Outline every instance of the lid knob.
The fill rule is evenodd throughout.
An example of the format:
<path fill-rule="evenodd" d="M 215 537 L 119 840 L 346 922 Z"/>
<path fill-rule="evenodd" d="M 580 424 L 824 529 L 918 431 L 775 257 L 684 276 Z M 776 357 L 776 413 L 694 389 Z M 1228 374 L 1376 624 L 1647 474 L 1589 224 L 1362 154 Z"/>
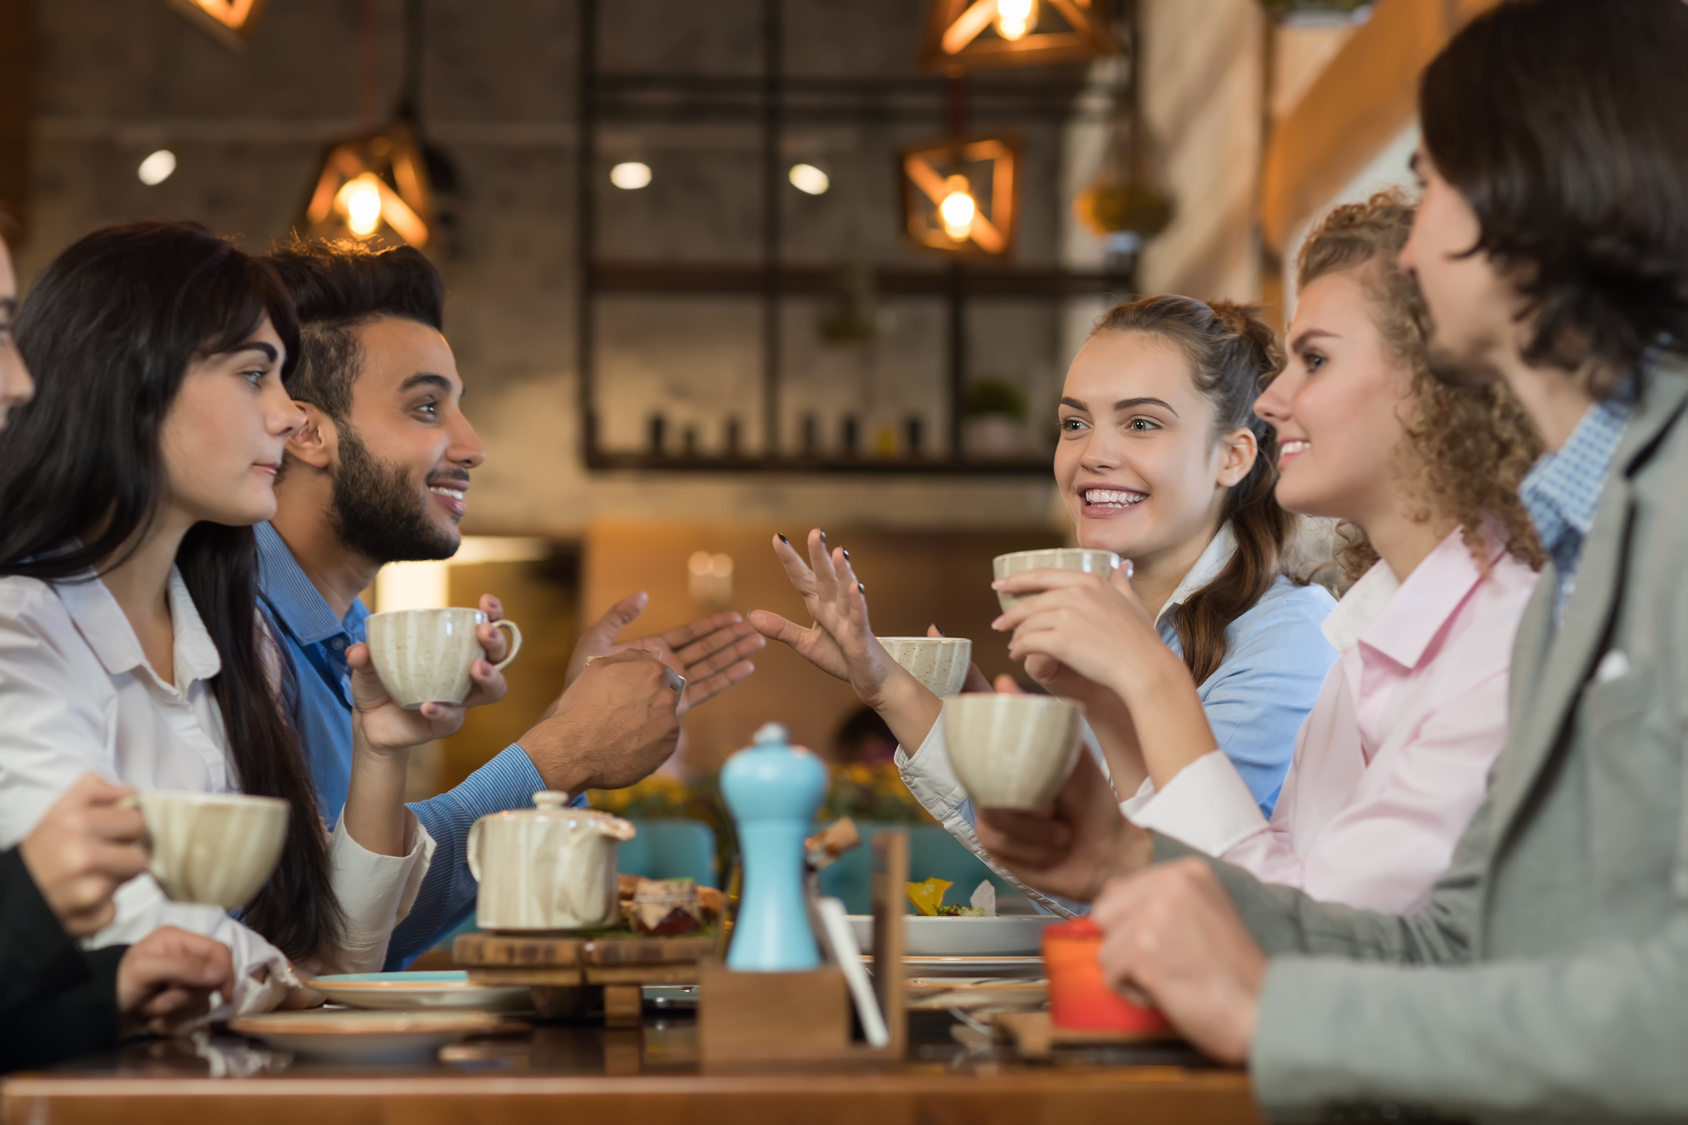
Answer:
<path fill-rule="evenodd" d="M 562 810 L 568 803 L 569 797 L 567 793 L 556 791 L 541 791 L 533 794 L 532 800 L 535 808 L 550 811 Z"/>
<path fill-rule="evenodd" d="M 785 746 L 788 741 L 788 731 L 782 724 L 775 722 L 766 722 L 753 734 L 753 746 L 760 747 Z"/>

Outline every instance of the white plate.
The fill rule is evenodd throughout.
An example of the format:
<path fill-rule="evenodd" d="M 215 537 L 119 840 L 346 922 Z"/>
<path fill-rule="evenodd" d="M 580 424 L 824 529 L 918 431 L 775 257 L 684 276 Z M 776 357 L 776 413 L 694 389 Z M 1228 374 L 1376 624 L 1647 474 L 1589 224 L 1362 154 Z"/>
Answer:
<path fill-rule="evenodd" d="M 905 953 L 910 956 L 999 956 L 1038 955 L 1041 951 L 1041 938 L 1044 927 L 1061 919 L 1049 915 L 1001 916 L 995 918 L 904 915 L 905 933 Z M 871 951 L 872 916 L 851 915 L 850 922 L 863 953 Z"/>
<path fill-rule="evenodd" d="M 471 983 L 464 971 L 434 971 L 331 975 L 314 978 L 310 984 L 336 1003 L 372 1010 L 467 1010 L 497 1012 L 529 1011 L 532 1007 L 531 993 L 527 987 L 493 986 Z"/>
<path fill-rule="evenodd" d="M 339 1061 L 367 1063 L 431 1057 L 441 1047 L 475 1035 L 520 1028 L 491 1013 L 438 1011 L 401 1013 L 315 1010 L 271 1013 L 231 1020 L 228 1026 L 233 1032 L 260 1040 L 271 1047 L 300 1054 L 328 1057 Z"/>

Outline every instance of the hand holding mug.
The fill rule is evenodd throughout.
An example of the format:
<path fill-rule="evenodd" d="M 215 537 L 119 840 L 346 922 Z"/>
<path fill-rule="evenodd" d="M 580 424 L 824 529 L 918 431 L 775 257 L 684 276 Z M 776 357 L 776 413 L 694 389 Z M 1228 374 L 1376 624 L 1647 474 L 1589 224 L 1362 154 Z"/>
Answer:
<path fill-rule="evenodd" d="M 140 845 L 147 831 L 142 811 L 124 800 L 132 794 L 130 789 L 108 783 L 88 772 L 53 806 L 20 845 L 21 856 L 35 884 L 69 935 L 76 937 L 91 936 L 110 922 L 116 911 L 111 899 L 117 887 L 146 871 L 150 859 Z"/>
<path fill-rule="evenodd" d="M 456 609 L 399 611 L 372 615 L 368 623 L 369 643 L 352 646 L 346 656 L 352 675 L 355 720 L 371 750 L 396 751 L 450 735 L 460 728 L 467 708 L 500 701 L 508 689 L 501 670 L 516 658 L 522 640 L 518 626 L 501 618 L 502 607 L 497 599 L 483 595 L 480 610 Z"/>

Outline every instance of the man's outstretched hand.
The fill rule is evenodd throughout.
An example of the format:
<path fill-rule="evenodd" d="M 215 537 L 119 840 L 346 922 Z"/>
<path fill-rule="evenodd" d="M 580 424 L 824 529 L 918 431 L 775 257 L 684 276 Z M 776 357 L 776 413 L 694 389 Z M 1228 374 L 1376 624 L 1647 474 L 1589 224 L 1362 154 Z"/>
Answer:
<path fill-rule="evenodd" d="M 641 592 L 623 599 L 583 632 L 573 652 L 564 683 L 571 686 L 591 661 L 630 649 L 647 651 L 687 680 L 679 707 L 681 715 L 755 672 L 754 665 L 748 658 L 764 646 L 766 640 L 736 612 L 726 611 L 662 633 L 618 641 L 617 636 L 643 612 L 649 601 L 648 594 Z M 545 716 L 549 718 L 556 710 L 555 703 Z"/>
<path fill-rule="evenodd" d="M 679 674 L 648 651 L 632 648 L 594 660 L 564 692 L 550 713 L 521 737 L 520 742 L 550 789 L 576 795 L 587 788 L 614 789 L 634 784 L 659 768 L 674 753 L 680 733 L 677 703 L 682 684 Z"/>

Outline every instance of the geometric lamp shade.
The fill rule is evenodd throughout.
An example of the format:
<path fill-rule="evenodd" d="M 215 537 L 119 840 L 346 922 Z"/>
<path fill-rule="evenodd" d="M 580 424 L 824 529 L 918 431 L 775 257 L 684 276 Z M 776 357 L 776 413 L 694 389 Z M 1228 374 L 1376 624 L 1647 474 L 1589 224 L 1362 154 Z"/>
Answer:
<path fill-rule="evenodd" d="M 398 119 L 385 132 L 335 143 L 326 151 L 306 205 L 302 224 L 307 234 L 329 238 L 353 237 L 364 241 L 388 233 L 419 249 L 427 244 L 435 223 L 434 204 L 421 147 L 410 124 Z"/>
<path fill-rule="evenodd" d="M 167 0 L 170 5 L 232 50 L 242 51 L 251 38 L 255 24 L 265 4 L 265 0 Z"/>
<path fill-rule="evenodd" d="M 954 138 L 899 152 L 906 234 L 918 245 L 956 255 L 1005 257 L 1012 251 L 1016 228 L 1019 197 L 1019 139 L 1011 137 Z"/>
<path fill-rule="evenodd" d="M 1101 0 L 934 0 L 918 61 L 923 71 L 957 73 L 977 68 L 1048 64 L 1075 61 L 1117 53 L 1120 48 L 1098 8 Z"/>

